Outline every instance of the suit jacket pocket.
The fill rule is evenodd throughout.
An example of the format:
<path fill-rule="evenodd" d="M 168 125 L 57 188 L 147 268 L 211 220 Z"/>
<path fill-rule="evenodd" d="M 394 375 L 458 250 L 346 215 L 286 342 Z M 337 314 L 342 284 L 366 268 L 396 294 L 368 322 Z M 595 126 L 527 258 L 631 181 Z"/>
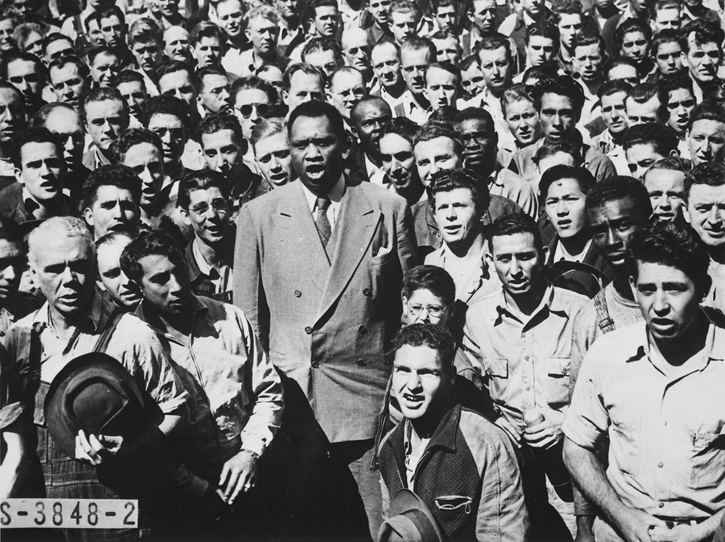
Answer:
<path fill-rule="evenodd" d="M 450 495 L 448 496 L 440 496 L 435 498 L 435 503 L 438 510 L 447 511 L 462 511 L 466 514 L 471 514 L 472 510 L 472 498 L 467 496 L 457 495 Z"/>

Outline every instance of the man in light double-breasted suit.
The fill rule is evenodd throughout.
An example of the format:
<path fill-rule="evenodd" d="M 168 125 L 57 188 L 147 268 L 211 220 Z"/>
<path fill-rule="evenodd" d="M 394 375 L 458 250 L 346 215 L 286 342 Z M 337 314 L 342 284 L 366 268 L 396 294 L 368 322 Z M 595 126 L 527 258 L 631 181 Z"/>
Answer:
<path fill-rule="evenodd" d="M 383 356 L 400 324 L 402 273 L 415 265 L 415 242 L 411 215 L 404 199 L 368 182 L 355 183 L 343 176 L 344 127 L 341 115 L 330 104 L 314 101 L 299 105 L 288 118 L 291 157 L 300 179 L 247 204 L 240 213 L 235 258 L 234 299 L 253 324 L 276 367 L 299 383 L 330 443 L 329 456 L 350 466 L 365 505 L 371 530 L 376 536 L 380 518 L 380 492 L 378 475 L 369 471 L 377 418 L 391 369 Z"/>

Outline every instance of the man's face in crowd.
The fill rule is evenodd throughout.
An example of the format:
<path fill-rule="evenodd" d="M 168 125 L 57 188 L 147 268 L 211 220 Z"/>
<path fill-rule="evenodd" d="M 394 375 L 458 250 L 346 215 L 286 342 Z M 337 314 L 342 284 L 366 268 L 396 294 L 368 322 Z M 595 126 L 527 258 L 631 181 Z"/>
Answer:
<path fill-rule="evenodd" d="M 185 144 L 185 129 L 182 120 L 175 115 L 163 113 L 155 113 L 149 120 L 147 128 L 149 131 L 154 132 L 162 141 L 164 163 L 168 166 L 179 161 L 183 153 Z"/>
<path fill-rule="evenodd" d="M 695 33 L 691 32 L 687 37 L 688 47 L 688 51 L 684 58 L 683 64 L 688 68 L 692 77 L 697 83 L 705 85 L 714 81 L 717 77 L 717 73 L 720 62 L 722 58 L 722 51 L 720 45 L 714 42 L 698 43 L 695 39 Z"/>
<path fill-rule="evenodd" d="M 410 37 L 415 34 L 419 20 L 414 12 L 391 12 L 391 22 L 390 26 L 395 42 L 400 46 Z"/>
<path fill-rule="evenodd" d="M 446 106 L 455 106 L 456 101 L 458 94 L 458 83 L 455 75 L 441 68 L 433 67 L 427 70 L 426 75 L 426 85 L 425 94 L 429 101 L 434 111 Z"/>
<path fill-rule="evenodd" d="M 116 186 L 99 186 L 97 193 L 96 201 L 84 210 L 85 221 L 92 227 L 96 241 L 112 231 L 121 231 L 136 234 L 138 230 L 139 209 L 130 191 Z"/>
<path fill-rule="evenodd" d="M 682 68 L 682 60 L 684 55 L 680 43 L 672 41 L 674 42 L 666 42 L 659 45 L 655 53 L 655 59 L 659 69 L 662 74 L 671 74 L 680 71 Z"/>
<path fill-rule="evenodd" d="M 679 30 L 681 23 L 680 9 L 673 6 L 669 6 L 665 8 L 656 10 L 655 16 L 652 20 L 651 23 L 654 34 L 666 29 Z"/>
<path fill-rule="evenodd" d="M 114 48 L 123 45 L 125 41 L 125 26 L 116 15 L 111 15 L 113 16 L 105 17 L 100 19 L 100 28 L 105 44 L 110 47 Z"/>
<path fill-rule="evenodd" d="M 452 369 L 443 367 L 437 351 L 427 346 L 418 346 L 404 345 L 395 352 L 392 380 L 392 391 L 398 402 L 403 416 L 408 419 L 415 425 L 419 424 L 426 425 L 436 423 L 447 407 L 449 394 L 454 382 L 454 373 Z"/>
<path fill-rule="evenodd" d="M 333 50 L 329 49 L 327 50 L 321 50 L 310 53 L 305 56 L 305 62 L 320 69 L 325 75 L 327 81 L 329 81 L 332 75 L 340 66 L 337 61 Z"/>
<path fill-rule="evenodd" d="M 617 80 L 621 80 L 635 86 L 639 83 L 639 78 L 637 70 L 634 66 L 624 65 L 619 65 L 609 70 L 606 78 L 613 81 Z"/>
<path fill-rule="evenodd" d="M 489 169 L 495 159 L 497 151 L 497 143 L 498 139 L 493 125 L 485 120 L 475 118 L 462 121 L 456 125 L 456 130 L 459 134 L 464 144 L 464 152 L 465 166 L 472 171 L 480 172 Z"/>
<path fill-rule="evenodd" d="M 455 151 L 455 146 L 453 141 L 447 137 L 437 137 L 426 141 L 421 141 L 416 144 L 414 148 L 414 152 L 418 174 L 423 185 L 427 187 L 430 183 L 433 175 L 439 171 L 454 169 L 462 165 L 462 159 Z"/>
<path fill-rule="evenodd" d="M 191 52 L 189 34 L 187 30 L 180 26 L 171 26 L 165 30 L 163 35 L 164 47 L 164 54 L 171 60 L 176 60 L 188 63 L 191 59 Z"/>
<path fill-rule="evenodd" d="M 617 272 L 622 272 L 625 267 L 632 235 L 647 224 L 649 217 L 643 217 L 637 208 L 633 199 L 628 196 L 622 199 L 606 201 L 602 206 L 587 210 L 587 215 L 594 244 L 605 259 Z"/>
<path fill-rule="evenodd" d="M 7 66 L 7 80 L 15 86 L 20 91 L 23 96 L 26 110 L 32 111 L 41 99 L 43 80 L 34 62 L 18 59 L 10 62 Z"/>
<path fill-rule="evenodd" d="M 116 85 L 119 91 L 126 101 L 129 107 L 130 114 L 137 119 L 140 119 L 143 106 L 148 97 L 144 83 L 140 81 L 127 81 Z"/>
<path fill-rule="evenodd" d="M 264 57 L 275 53 L 279 31 L 279 25 L 263 17 L 257 17 L 251 20 L 248 27 L 245 32 L 247 38 L 252 44 L 255 53 Z"/>
<path fill-rule="evenodd" d="M 21 162 L 21 167 L 15 170 L 16 179 L 28 192 L 34 199 L 41 203 L 47 203 L 56 198 L 61 194 L 66 174 L 66 166 L 55 143 L 47 142 L 28 142 L 22 146 L 20 154 Z"/>
<path fill-rule="evenodd" d="M 329 190 L 339 179 L 342 174 L 344 145 L 340 138 L 340 134 L 336 134 L 330 121 L 327 117 L 307 117 L 301 116 L 296 119 L 291 127 L 290 144 L 292 163 L 300 179 L 309 190 L 316 194 L 326 194 Z"/>
<path fill-rule="evenodd" d="M 6 19 L 0 22 L 0 52 L 4 52 L 3 53 L 11 51 L 15 48 L 15 44 L 12 37 L 14 28 L 14 23 L 11 19 Z"/>
<path fill-rule="evenodd" d="M 190 106 L 195 106 L 194 102 L 196 98 L 195 91 L 189 72 L 185 70 L 181 70 L 164 74 L 159 81 L 159 90 L 161 94 L 173 96 L 184 101 Z"/>
<path fill-rule="evenodd" d="M 712 186 L 704 184 L 693 184 L 687 196 L 687 203 L 684 209 L 684 216 L 700 238 L 708 247 L 715 248 L 725 245 L 725 186 Z"/>
<path fill-rule="evenodd" d="M 63 56 L 71 55 L 75 55 L 76 53 L 71 42 L 65 39 L 58 39 L 49 44 L 45 49 L 46 63 L 49 64 L 54 60 Z"/>
<path fill-rule="evenodd" d="M 473 8 L 467 13 L 470 21 L 480 34 L 485 34 L 494 31 L 496 11 L 496 4 L 495 0 L 473 0 Z"/>
<path fill-rule="evenodd" d="M 392 4 L 392 0 L 370 0 L 369 5 L 369 9 L 373 17 L 379 26 L 380 25 L 385 26 L 389 24 L 390 20 L 390 8 Z"/>
<path fill-rule="evenodd" d="M 200 38 L 193 48 L 193 55 L 197 62 L 197 69 L 202 67 L 211 66 L 221 66 L 222 50 L 222 45 L 219 39 L 215 36 L 205 36 Z"/>
<path fill-rule="evenodd" d="M 196 237 L 204 244 L 212 246 L 218 245 L 225 237 L 229 229 L 230 219 L 228 203 L 221 190 L 213 186 L 205 189 L 193 190 L 189 193 L 190 202 L 188 210 L 182 210 L 181 212 L 186 221 L 192 228 Z"/>
<path fill-rule="evenodd" d="M 468 69 L 461 71 L 461 85 L 465 93 L 470 97 L 477 96 L 483 89 L 485 85 L 485 80 L 482 72 L 477 62 L 473 62 Z"/>
<path fill-rule="evenodd" d="M 59 68 L 51 68 L 50 73 L 50 79 L 55 94 L 58 101 L 68 104 L 75 108 L 79 107 L 80 101 L 80 96 L 88 90 L 88 82 L 81 73 L 77 65 L 73 63 L 68 63 Z"/>
<path fill-rule="evenodd" d="M 360 28 L 353 27 L 345 30 L 342 37 L 342 47 L 345 60 L 347 65 L 357 69 L 368 78 L 371 72 L 370 47 L 368 36 L 366 31 Z"/>
<path fill-rule="evenodd" d="M 513 73 L 510 55 L 507 47 L 503 46 L 495 50 L 481 49 L 478 56 L 479 60 L 480 68 L 483 74 L 486 85 L 494 95 L 499 95 L 510 85 Z"/>
<path fill-rule="evenodd" d="M 538 113 L 536 111 L 533 103 L 527 100 L 521 100 L 507 104 L 505 115 L 505 119 L 512 133 L 520 146 L 527 146 L 538 140 L 541 134 L 541 126 Z"/>
<path fill-rule="evenodd" d="M 460 246 L 464 247 L 469 246 L 476 236 L 483 232 L 479 214 L 474 202 L 471 190 L 466 188 L 457 188 L 446 192 L 439 192 L 435 195 L 434 218 L 444 241 L 447 246 L 452 247 Z"/>
<path fill-rule="evenodd" d="M 650 334 L 658 342 L 670 342 L 682 337 L 696 319 L 699 310 L 699 306 L 702 296 L 691 279 L 682 271 L 674 267 L 656 263 L 637 261 L 637 278 L 631 280 L 636 292 L 636 297 Z"/>
<path fill-rule="evenodd" d="M 106 44 L 105 43 L 100 27 L 98 20 L 94 18 L 88 21 L 88 30 L 87 35 L 90 43 L 92 47 L 98 47 Z"/>
<path fill-rule="evenodd" d="M 371 58 L 374 72 L 383 86 L 388 88 L 397 86 L 401 79 L 401 67 L 400 60 L 398 53 L 393 44 L 386 43 L 375 46 L 371 54 Z"/>
<path fill-rule="evenodd" d="M 407 87 L 414 95 L 418 96 L 422 95 L 425 89 L 425 73 L 428 67 L 432 62 L 427 49 L 421 49 L 403 48 L 401 51 L 401 68 Z"/>
<path fill-rule="evenodd" d="M 669 112 L 668 125 L 676 131 L 680 135 L 685 134 L 688 126 L 690 114 L 696 105 L 696 101 L 694 95 L 689 89 L 683 88 L 679 88 L 668 92 L 669 97 L 667 106 Z"/>
<path fill-rule="evenodd" d="M 357 72 L 340 72 L 333 77 L 330 87 L 330 101 L 346 119 L 350 120 L 350 113 L 354 105 L 367 93 L 363 76 Z"/>
<path fill-rule="evenodd" d="M 581 34 L 582 28 L 582 20 L 580 14 L 570 14 L 562 13 L 558 23 L 558 27 L 560 34 L 560 46 L 565 49 L 571 51 L 576 37 Z"/>
<path fill-rule="evenodd" d="M 551 184 L 547 192 L 545 200 L 545 212 L 553 226 L 559 239 L 566 239 L 574 237 L 587 227 L 587 219 L 585 211 L 586 195 L 582 192 L 578 181 L 572 178 L 564 178 Z"/>
<path fill-rule="evenodd" d="M 496 272 L 503 285 L 504 289 L 511 295 L 516 297 L 530 294 L 541 278 L 541 273 L 544 263 L 544 256 L 536 247 L 533 234 L 527 232 L 498 236 L 494 236 L 491 240 L 491 255 Z"/>
<path fill-rule="evenodd" d="M 140 206 L 145 209 L 153 206 L 157 199 L 164 181 L 164 172 L 163 153 L 152 144 L 143 142 L 129 148 L 121 164 L 126 166 L 133 170 L 142 182 L 142 189 Z"/>
<path fill-rule="evenodd" d="M 67 172 L 76 172 L 82 160 L 84 144 L 84 132 L 79 113 L 60 107 L 50 112 L 45 122 L 44 127 L 53 133 L 59 136 L 63 141 L 63 158 L 66 164 L 66 168 Z"/>
<path fill-rule="evenodd" d="M 433 42 L 436 48 L 436 61 L 441 62 L 446 61 L 456 65 L 458 64 L 461 58 L 461 53 L 457 38 L 450 36 L 443 39 L 432 39 Z"/>
<path fill-rule="evenodd" d="M 630 58 L 639 64 L 643 62 L 645 58 L 647 58 L 649 51 L 649 44 L 644 34 L 640 31 L 634 31 L 624 34 L 620 52 L 621 52 L 622 56 Z"/>
<path fill-rule="evenodd" d="M 120 237 L 112 242 L 98 246 L 96 256 L 98 275 L 104 290 L 109 294 L 116 304 L 127 309 L 134 309 L 142 299 L 141 289 L 120 269 L 120 257 L 123 251 L 132 240 L 125 237 Z"/>
<path fill-rule="evenodd" d="M 570 97 L 548 92 L 542 95 L 541 104 L 540 119 L 544 135 L 549 139 L 553 141 L 558 141 L 568 137 L 573 133 L 576 124 L 578 120 L 578 114 L 575 110 Z"/>
<path fill-rule="evenodd" d="M 387 179 L 394 185 L 397 190 L 405 189 L 418 180 L 412 143 L 406 139 L 397 134 L 386 134 L 380 140 L 379 144 L 383 167 Z"/>
<path fill-rule="evenodd" d="M 202 90 L 197 97 L 203 108 L 210 113 L 215 113 L 229 106 L 229 102 L 230 96 L 229 92 L 230 88 L 228 77 L 224 75 L 211 74 L 204 76 Z"/>
<path fill-rule="evenodd" d="M 594 82 L 599 80 L 602 74 L 601 71 L 604 57 L 598 44 L 592 44 L 575 47 L 572 61 L 574 72 L 580 74 L 583 81 L 588 82 Z"/>
<path fill-rule="evenodd" d="M 434 17 L 439 29 L 443 31 L 449 30 L 458 33 L 460 29 L 459 24 L 457 9 L 455 5 L 439 6 L 435 11 Z"/>
<path fill-rule="evenodd" d="M 543 6 L 543 0 L 521 0 L 521 7 L 527 14 L 533 18 L 537 18 L 542 12 Z"/>
<path fill-rule="evenodd" d="M 621 92 L 616 92 L 612 94 L 603 96 L 600 100 L 602 117 L 611 133 L 615 135 L 623 133 L 628 127 L 628 122 L 626 114 L 625 101 L 628 92 Z"/>
<path fill-rule="evenodd" d="M 379 151 L 379 143 L 383 128 L 392 119 L 392 114 L 388 105 L 383 101 L 376 100 L 361 105 L 357 114 L 355 121 L 355 130 L 360 140 L 360 145 L 365 152 L 369 152 L 377 154 Z"/>
<path fill-rule="evenodd" d="M 328 6 L 320 6 L 315 9 L 315 15 L 313 21 L 314 28 L 319 36 L 329 38 L 335 38 L 336 36 L 339 24 L 339 13 L 336 7 Z"/>
<path fill-rule="evenodd" d="M 189 305 L 190 297 L 190 288 L 188 271 L 184 265 L 177 265 L 164 255 L 149 255 L 141 258 L 138 262 L 143 271 L 143 276 L 141 280 L 141 288 L 143 292 L 144 300 L 163 316 L 168 317 L 177 317 L 185 313 Z"/>
<path fill-rule="evenodd" d="M 657 161 L 664 159 L 665 157 L 656 151 L 653 143 L 639 143 L 632 146 L 625 151 L 625 155 L 627 160 L 628 166 L 632 176 L 641 180 L 649 167 Z"/>
<path fill-rule="evenodd" d="M 19 44 L 20 49 L 25 52 L 32 54 L 38 58 L 42 60 L 43 56 L 42 47 L 43 36 L 37 32 L 31 31 L 25 39 L 23 43 Z"/>
<path fill-rule="evenodd" d="M 272 104 L 267 93 L 259 89 L 245 89 L 237 92 L 234 103 L 235 114 L 240 122 L 245 139 L 250 140 L 252 130 L 262 119 L 268 117 L 271 111 Z"/>
<path fill-rule="evenodd" d="M 4 302 L 11 297 L 17 292 L 26 262 L 25 256 L 22 251 L 22 244 L 9 241 L 5 239 L 0 239 L 0 302 Z"/>
<path fill-rule="evenodd" d="M 633 98 L 629 97 L 625 100 L 625 105 L 629 126 L 633 126 L 646 123 L 662 122 L 664 119 L 660 119 L 661 104 L 657 95 L 655 95 L 647 101 L 643 103 L 636 102 Z"/>
<path fill-rule="evenodd" d="M 113 81 L 120 71 L 121 67 L 118 57 L 114 54 L 101 53 L 96 56 L 90 66 L 90 71 L 93 81 L 102 87 L 108 87 L 112 86 Z"/>
<path fill-rule="evenodd" d="M 417 323 L 431 324 L 441 328 L 445 327 L 453 312 L 453 304 L 446 303 L 444 299 L 434 294 L 429 289 L 419 289 L 412 292 L 409 299 L 403 295 L 403 313 L 401 319 L 401 323 L 403 327 Z M 432 312 L 436 316 L 431 315 Z"/>
<path fill-rule="evenodd" d="M 245 151 L 245 144 L 243 140 L 239 141 L 231 129 L 223 129 L 213 133 L 201 135 L 201 142 L 207 165 L 210 169 L 220 172 L 228 178 L 242 165 L 243 156 Z"/>
<path fill-rule="evenodd" d="M 137 63 L 144 71 L 144 72 L 153 74 L 162 59 L 162 47 L 161 43 L 154 40 L 136 43 L 132 44 L 131 51 L 135 58 Z"/>
<path fill-rule="evenodd" d="M 264 178 L 275 187 L 281 186 L 295 179 L 296 175 L 292 166 L 291 156 L 287 134 L 283 131 L 268 136 L 258 141 L 254 147 L 254 150 L 257 163 Z"/>
<path fill-rule="evenodd" d="M 288 105 L 289 111 L 293 111 L 300 104 L 313 100 L 324 100 L 324 88 L 320 77 L 314 74 L 309 74 L 300 70 L 294 73 L 290 81 L 290 90 L 283 93 L 283 100 Z"/>
<path fill-rule="evenodd" d="M 284 20 L 289 22 L 293 21 L 297 19 L 298 15 L 296 8 L 296 4 L 295 0 L 276 0 L 275 4 L 276 8 L 280 15 Z"/>
<path fill-rule="evenodd" d="M 716 161 L 721 162 L 725 159 L 725 124 L 715 120 L 701 119 L 693 122 L 688 135 L 688 140 L 692 163 L 696 166 L 704 162 Z"/>
<path fill-rule="evenodd" d="M 103 101 L 88 102 L 85 107 L 86 113 L 86 128 L 94 144 L 103 151 L 107 151 L 112 143 L 118 138 L 121 132 L 127 128 L 128 124 L 128 119 L 124 111 L 124 103 L 118 100 L 101 100 Z"/>
<path fill-rule="evenodd" d="M 684 172 L 666 169 L 650 169 L 645 175 L 644 180 L 644 184 L 649 194 L 655 217 L 658 221 L 665 222 L 673 222 L 681 215 L 685 199 L 684 190 L 684 182 L 685 176 Z"/>
<path fill-rule="evenodd" d="M 533 68 L 551 62 L 556 52 L 554 46 L 553 40 L 543 36 L 535 35 L 530 37 L 528 45 L 526 47 L 526 52 L 529 63 Z"/>
<path fill-rule="evenodd" d="M 52 310 L 67 318 L 79 314 L 92 298 L 94 293 L 95 265 L 93 251 L 81 237 L 70 237 L 63 230 L 56 233 L 52 232 L 36 246 L 30 261 L 31 268 L 35 271 L 37 283 Z"/>
<path fill-rule="evenodd" d="M 217 15 L 221 24 L 220 25 L 226 32 L 229 38 L 234 40 L 240 37 L 242 33 L 244 11 L 240 0 L 222 0 L 217 5 Z"/>

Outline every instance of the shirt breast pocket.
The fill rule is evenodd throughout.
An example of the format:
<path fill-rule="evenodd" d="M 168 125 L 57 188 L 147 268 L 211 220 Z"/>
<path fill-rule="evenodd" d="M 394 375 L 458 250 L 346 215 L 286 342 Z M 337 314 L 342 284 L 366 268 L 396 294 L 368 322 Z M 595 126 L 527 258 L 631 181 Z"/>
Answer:
<path fill-rule="evenodd" d="M 712 489 L 725 484 L 725 433 L 714 433 L 687 431 L 690 443 L 690 455 L 689 459 L 690 467 L 689 487 L 695 490 Z"/>
<path fill-rule="evenodd" d="M 641 439 L 641 416 L 635 413 L 627 413 L 630 415 L 624 416 L 618 416 L 612 422 L 610 429 L 611 433 L 610 442 L 610 463 L 614 463 L 614 466 L 623 472 L 632 476 L 638 476 L 641 466 L 641 452 L 639 443 Z"/>
<path fill-rule="evenodd" d="M 570 358 L 566 357 L 554 357 L 545 359 L 545 366 L 547 374 L 547 401 L 552 408 L 559 408 L 569 403 L 569 380 Z"/>
<path fill-rule="evenodd" d="M 495 399 L 503 396 L 509 384 L 508 360 L 504 358 L 488 358 L 486 361 L 486 371 L 490 380 L 490 395 Z"/>

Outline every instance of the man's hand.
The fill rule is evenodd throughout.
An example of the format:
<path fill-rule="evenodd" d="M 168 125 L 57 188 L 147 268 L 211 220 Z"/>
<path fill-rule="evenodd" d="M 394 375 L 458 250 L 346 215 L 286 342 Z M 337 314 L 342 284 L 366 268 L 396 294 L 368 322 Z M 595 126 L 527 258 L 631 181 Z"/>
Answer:
<path fill-rule="evenodd" d="M 223 498 L 226 503 L 231 505 L 241 491 L 246 492 L 253 488 L 256 482 L 256 475 L 258 459 L 246 450 L 242 450 L 236 455 L 225 463 L 220 478 L 219 485 L 223 492 Z"/>
<path fill-rule="evenodd" d="M 615 519 L 619 532 L 627 542 L 651 542 L 650 532 L 654 528 L 667 529 L 667 524 L 663 521 L 642 511 L 632 508 L 622 507 L 617 515 Z"/>
<path fill-rule="evenodd" d="M 564 419 L 564 414 L 558 411 L 551 409 L 542 409 L 541 413 L 544 417 L 543 421 L 535 425 L 527 426 L 524 431 L 523 437 L 530 447 L 545 449 L 554 445 L 562 438 L 563 434 L 561 429 Z"/>
<path fill-rule="evenodd" d="M 504 430 L 509 436 L 517 447 L 520 448 L 522 435 L 518 428 L 512 424 L 502 415 L 495 420 L 495 425 Z"/>
<path fill-rule="evenodd" d="M 76 443 L 75 455 L 77 460 L 97 466 L 103 462 L 104 457 L 111 458 L 117 455 L 123 444 L 123 437 L 117 436 L 107 436 L 100 434 L 98 436 L 91 434 L 87 438 L 83 430 L 79 430 L 78 434 L 75 439 Z"/>
<path fill-rule="evenodd" d="M 698 525 L 693 526 L 687 525 L 678 525 L 671 529 L 658 527 L 653 528 L 649 531 L 651 542 L 700 542 L 705 540 L 709 540 L 709 535 L 705 532 L 701 532 Z"/>

